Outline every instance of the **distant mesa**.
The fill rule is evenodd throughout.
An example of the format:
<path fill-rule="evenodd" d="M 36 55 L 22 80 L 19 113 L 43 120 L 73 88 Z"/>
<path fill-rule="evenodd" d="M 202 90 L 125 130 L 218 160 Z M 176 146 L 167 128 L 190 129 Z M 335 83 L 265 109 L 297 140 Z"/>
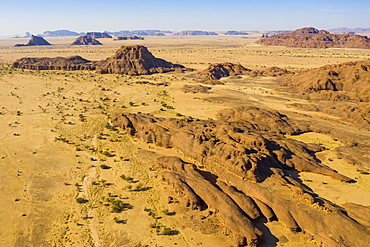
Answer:
<path fill-rule="evenodd" d="M 350 34 L 363 33 L 370 32 L 370 28 L 352 28 L 342 27 L 338 27 L 340 28 L 335 28 L 327 30 L 331 33 L 338 34 Z"/>
<path fill-rule="evenodd" d="M 101 33 L 99 32 L 89 32 L 85 35 L 88 37 L 95 38 L 93 39 L 106 38 L 112 38 L 112 36 L 111 36 L 106 32 Z"/>
<path fill-rule="evenodd" d="M 370 49 L 370 39 L 365 36 L 356 35 L 352 34 L 332 34 L 327 31 L 323 30 L 319 30 L 310 26 L 287 33 L 283 33 L 269 36 L 258 41 L 256 43 L 264 45 L 283 46 L 291 47 L 310 48 L 357 48 Z"/>
<path fill-rule="evenodd" d="M 12 38 L 30 38 L 31 36 L 32 35 L 28 32 L 27 31 L 23 37 L 18 35 L 17 35 Z"/>
<path fill-rule="evenodd" d="M 227 35 L 248 35 L 250 34 L 246 32 L 232 31 L 228 31 L 224 34 Z"/>
<path fill-rule="evenodd" d="M 42 37 L 32 35 L 31 38 L 27 44 L 16 44 L 15 47 L 26 46 L 35 46 L 52 45 L 48 42 Z"/>
<path fill-rule="evenodd" d="M 81 36 L 76 39 L 71 45 L 101 45 L 103 44 L 96 39 L 90 36 L 84 35 L 85 36 Z"/>
<path fill-rule="evenodd" d="M 105 73 L 117 74 L 134 75 L 145 75 L 155 73 L 163 73 L 171 71 L 181 71 L 188 70 L 184 66 L 177 64 L 173 64 L 169 62 L 159 58 L 155 58 L 148 50 L 145 46 L 138 45 L 134 46 L 123 46 L 117 50 L 117 52 L 111 57 L 101 61 L 96 69 L 98 73 L 106 74 Z"/>
<path fill-rule="evenodd" d="M 218 35 L 218 34 L 214 32 L 202 31 L 194 31 L 191 30 L 187 31 L 183 31 L 175 33 L 173 34 L 176 35 L 190 36 L 197 35 Z"/>
<path fill-rule="evenodd" d="M 165 36 L 165 33 L 173 33 L 170 31 L 152 30 L 120 30 L 122 31 L 114 32 L 108 32 L 112 35 L 117 36 L 154 36 Z"/>
<path fill-rule="evenodd" d="M 139 36 L 133 35 L 135 36 L 119 36 L 115 38 L 114 37 L 114 41 L 125 40 L 144 40 L 144 38 Z"/>
<path fill-rule="evenodd" d="M 198 73 L 197 76 L 206 81 L 217 80 L 221 79 L 223 77 L 242 75 L 257 76 L 273 76 L 271 77 L 279 76 L 287 74 L 293 74 L 293 72 L 287 70 L 282 68 L 276 67 L 276 66 L 260 70 L 252 70 L 245 67 L 239 64 L 235 64 L 226 62 L 227 63 L 218 63 L 209 65 L 209 67 Z"/>
<path fill-rule="evenodd" d="M 95 69 L 96 62 L 92 62 L 83 58 L 79 56 L 72 56 L 66 58 L 62 57 L 50 58 L 46 57 L 36 58 L 22 58 L 13 63 L 13 68 L 18 68 L 36 70 L 64 70 L 68 71 L 79 70 L 91 70 Z"/>
<path fill-rule="evenodd" d="M 43 32 L 43 36 L 48 37 L 56 37 L 73 36 L 80 36 L 86 34 L 84 33 L 78 33 L 73 31 L 65 30 L 57 30 L 55 31 L 47 31 Z"/>
<path fill-rule="evenodd" d="M 92 62 L 81 57 L 77 56 L 66 58 L 61 57 L 53 58 L 22 58 L 17 60 L 13 63 L 13 67 L 17 68 L 37 70 L 94 70 L 98 73 L 104 74 L 108 73 L 113 74 L 138 75 L 144 75 L 156 73 L 163 73 L 173 71 L 178 71 L 180 72 L 193 70 L 178 64 L 174 64 L 159 58 L 155 58 L 148 50 L 145 46 L 135 45 L 137 46 L 123 46 L 116 51 L 115 55 L 101 61 Z"/>

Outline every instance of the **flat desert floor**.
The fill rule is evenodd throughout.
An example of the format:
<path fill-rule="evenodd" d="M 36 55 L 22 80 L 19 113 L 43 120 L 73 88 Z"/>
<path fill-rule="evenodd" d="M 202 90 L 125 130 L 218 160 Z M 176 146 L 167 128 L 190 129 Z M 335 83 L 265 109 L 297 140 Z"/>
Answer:
<path fill-rule="evenodd" d="M 302 99 L 297 99 L 277 89 L 275 77 L 243 77 L 223 79 L 224 85 L 212 85 L 209 93 L 184 93 L 181 88 L 186 84 L 198 84 L 192 72 L 157 74 L 142 76 L 100 75 L 92 71 L 32 71 L 11 68 L 10 64 L 20 57 L 47 57 L 79 55 L 90 60 L 100 60 L 110 56 L 122 45 L 146 45 L 154 56 L 198 70 L 205 69 L 210 63 L 225 62 L 239 63 L 248 68 L 255 69 L 277 66 L 293 70 L 303 70 L 329 64 L 370 59 L 370 50 L 352 49 L 306 49 L 279 47 L 266 47 L 254 44 L 255 38 L 233 36 L 199 37 L 149 37 L 144 40 L 120 41 L 101 39 L 103 46 L 70 46 L 73 38 L 52 38 L 46 39 L 54 45 L 46 47 L 12 47 L 17 43 L 27 43 L 23 39 L 0 40 L 0 195 L 0 246 L 97 246 L 205 246 L 222 247 L 231 245 L 223 229 L 218 227 L 217 222 L 207 222 L 205 227 L 198 215 L 175 204 L 168 204 L 164 191 L 171 189 L 160 181 L 155 164 L 151 162 L 155 156 L 175 154 L 174 150 L 161 148 L 130 138 L 121 130 L 112 129 L 108 122 L 110 116 L 118 112 L 141 112 L 163 117 L 178 117 L 183 116 L 204 119 L 216 119 L 218 110 L 243 104 L 275 109 L 290 117 L 313 121 L 329 128 L 347 129 L 351 134 L 370 141 L 370 131 L 357 129 L 349 123 L 324 113 L 308 112 L 289 107 L 293 103 L 307 103 Z M 328 148 L 318 155 L 322 162 L 345 175 L 356 179 L 357 183 L 345 184 L 326 176 L 303 172 L 296 175 L 317 194 L 339 205 L 349 202 L 370 206 L 370 175 L 364 174 L 331 151 L 336 147 L 345 144 L 328 135 L 311 132 L 292 137 L 304 142 L 315 142 Z M 314 240 L 301 233 L 293 233 L 276 222 L 270 222 L 264 246 L 319 246 Z M 134 82 L 143 80 L 153 82 L 168 82 L 169 86 L 142 85 Z M 163 235 L 164 228 L 171 228 L 173 235 Z M 114 204 L 120 202 L 121 212 L 114 212 Z M 163 103 L 173 108 L 163 110 Z"/>

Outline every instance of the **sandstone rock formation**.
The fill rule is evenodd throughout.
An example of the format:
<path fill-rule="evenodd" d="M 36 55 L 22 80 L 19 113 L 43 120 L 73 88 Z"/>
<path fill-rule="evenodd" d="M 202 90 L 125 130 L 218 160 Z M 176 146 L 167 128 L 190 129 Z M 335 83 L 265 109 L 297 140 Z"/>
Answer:
<path fill-rule="evenodd" d="M 125 40 L 145 40 L 143 39 L 145 38 L 141 37 L 135 35 L 133 36 L 119 36 L 114 39 L 114 41 Z"/>
<path fill-rule="evenodd" d="M 359 48 L 370 49 L 370 39 L 365 36 L 356 35 L 352 34 L 331 34 L 324 30 L 318 30 L 312 27 L 308 27 L 300 29 L 287 33 L 283 33 L 270 36 L 259 40 L 256 43 L 264 45 L 283 46 L 291 47 L 312 48 Z"/>
<path fill-rule="evenodd" d="M 81 36 L 76 39 L 71 45 L 101 45 L 103 44 L 94 38 L 90 36 L 84 35 L 85 36 Z"/>
<path fill-rule="evenodd" d="M 32 35 L 31 38 L 27 44 L 18 44 L 14 45 L 17 47 L 24 46 L 37 46 L 48 45 L 52 45 L 48 42 L 42 37 Z"/>
<path fill-rule="evenodd" d="M 100 61 L 96 69 L 97 72 L 102 74 L 109 73 L 117 74 L 134 75 L 145 75 L 155 73 L 162 73 L 172 71 L 181 71 L 186 70 L 184 66 L 176 64 L 173 64 L 160 58 L 156 58 L 150 53 L 146 47 L 138 45 L 134 46 L 123 46 L 112 56 L 104 60 Z"/>
<path fill-rule="evenodd" d="M 13 63 L 13 67 L 16 68 L 36 70 L 65 70 L 69 71 L 76 70 L 95 70 L 96 63 L 90 61 L 83 58 L 79 56 L 73 56 L 65 58 L 63 57 L 49 58 L 45 57 L 41 58 L 22 58 L 17 60 Z"/>
<path fill-rule="evenodd" d="M 215 63 L 217 64 L 212 64 L 207 68 L 197 74 L 201 78 L 206 81 L 218 80 L 223 77 L 234 76 L 238 75 L 261 76 L 279 76 L 287 74 L 293 74 L 293 72 L 287 70 L 282 68 L 276 67 L 276 66 L 260 70 L 251 70 L 246 68 L 239 64 L 227 63 Z"/>
<path fill-rule="evenodd" d="M 255 246 L 263 240 L 263 234 L 257 221 L 266 220 L 277 220 L 293 231 L 304 231 L 313 235 L 317 241 L 327 246 L 368 246 L 370 242 L 369 228 L 349 217 L 344 209 L 314 194 L 297 178 L 290 175 L 289 171 L 307 171 L 327 175 L 344 182 L 352 182 L 352 179 L 342 175 L 321 163 L 314 155 L 322 147 L 312 144 L 308 144 L 285 138 L 284 134 L 302 132 L 289 119 L 278 112 L 254 107 L 241 107 L 220 111 L 219 120 L 164 119 L 142 114 L 127 113 L 114 115 L 111 119 L 112 125 L 126 130 L 128 134 L 143 141 L 162 147 L 176 149 L 192 163 L 185 162 L 178 157 L 166 156 L 158 158 L 157 163 L 162 169 L 162 179 L 172 186 L 177 194 L 176 198 L 186 206 L 195 210 L 207 210 L 213 213 L 229 231 L 237 246 Z"/>
<path fill-rule="evenodd" d="M 316 92 L 316 95 L 336 99 L 363 101 L 370 102 L 370 85 L 369 81 L 370 75 L 370 61 L 366 60 L 364 61 L 349 62 L 332 65 L 327 65 L 297 74 L 288 76 L 282 80 L 282 85 L 289 85 L 289 87 L 294 87 L 296 92 Z"/>

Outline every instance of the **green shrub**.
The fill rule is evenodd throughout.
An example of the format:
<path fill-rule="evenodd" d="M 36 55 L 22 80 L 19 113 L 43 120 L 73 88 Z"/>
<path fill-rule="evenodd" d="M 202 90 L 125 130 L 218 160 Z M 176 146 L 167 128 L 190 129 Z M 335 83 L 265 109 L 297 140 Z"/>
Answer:
<path fill-rule="evenodd" d="M 170 228 L 164 228 L 163 231 L 163 235 L 171 235 L 172 233 L 172 229 Z"/>

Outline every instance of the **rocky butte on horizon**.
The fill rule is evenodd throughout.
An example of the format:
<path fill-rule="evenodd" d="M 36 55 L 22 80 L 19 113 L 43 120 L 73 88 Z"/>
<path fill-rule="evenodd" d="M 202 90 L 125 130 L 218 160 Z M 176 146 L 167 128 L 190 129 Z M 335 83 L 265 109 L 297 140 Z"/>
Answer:
<path fill-rule="evenodd" d="M 26 44 L 16 44 L 15 47 L 28 46 L 35 46 L 52 45 L 48 42 L 42 37 L 31 35 L 31 37 L 28 43 Z"/>
<path fill-rule="evenodd" d="M 355 48 L 370 49 L 370 41 L 369 37 L 352 34 L 332 34 L 327 31 L 323 30 L 319 30 L 315 28 L 311 27 L 305 27 L 291 32 L 272 35 L 267 37 L 265 36 L 261 39 L 256 42 L 256 43 L 264 45 L 279 46 L 295 47 L 306 48 Z"/>

